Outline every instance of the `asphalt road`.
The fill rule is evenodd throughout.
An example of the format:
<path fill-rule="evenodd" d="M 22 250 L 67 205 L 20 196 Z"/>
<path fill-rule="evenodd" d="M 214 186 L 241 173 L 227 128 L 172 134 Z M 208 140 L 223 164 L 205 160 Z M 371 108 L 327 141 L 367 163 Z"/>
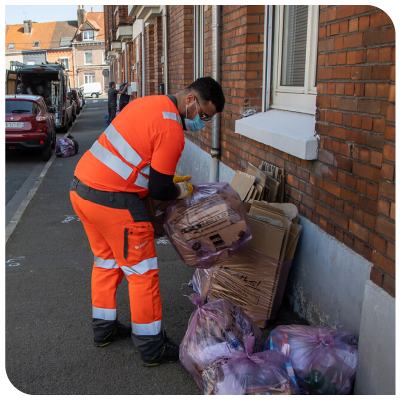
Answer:
<path fill-rule="evenodd" d="M 79 143 L 80 153 L 70 158 L 56 158 L 52 164 L 9 239 L 6 246 L 6 375 L 15 389 L 13 395 L 19 392 L 35 395 L 198 395 L 200 391 L 193 378 L 181 364 L 164 365 L 154 368 L 146 368 L 141 365 L 139 354 L 133 353 L 134 347 L 130 340 L 118 341 L 105 348 L 94 348 L 91 327 L 90 281 L 93 257 L 82 225 L 75 214 L 69 199 L 69 187 L 77 161 L 103 131 L 107 102 L 102 99 L 94 100 L 88 99 L 85 109 L 70 132 Z M 163 306 L 163 325 L 171 339 L 180 342 L 185 334 L 189 318 L 195 307 L 184 295 L 193 293 L 187 284 L 192 277 L 194 270 L 184 264 L 167 240 L 157 240 L 156 245 L 160 271 L 160 288 Z M 128 325 L 130 318 L 127 281 L 124 279 L 117 292 L 118 316 L 120 321 Z M 280 309 L 275 323 L 263 330 L 264 339 L 268 337 L 270 330 L 278 324 L 302 323 L 285 303 Z"/>

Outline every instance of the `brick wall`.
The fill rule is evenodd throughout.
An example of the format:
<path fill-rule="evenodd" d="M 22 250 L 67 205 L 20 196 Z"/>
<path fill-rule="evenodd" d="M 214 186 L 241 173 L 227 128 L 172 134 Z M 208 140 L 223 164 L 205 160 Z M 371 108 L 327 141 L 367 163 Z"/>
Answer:
<path fill-rule="evenodd" d="M 117 7 L 118 9 L 116 16 L 116 26 L 123 25 L 127 25 L 131 23 L 132 22 L 132 18 L 128 16 L 128 6 L 126 5 L 119 5 L 117 6 L 113 6 L 114 8 Z"/>
<path fill-rule="evenodd" d="M 154 68 L 154 25 L 149 24 L 145 28 L 145 42 L 146 54 L 145 58 L 146 66 L 145 70 L 146 80 L 146 95 L 155 95 Z"/>
<path fill-rule="evenodd" d="M 316 128 L 321 137 L 318 161 L 311 172 L 309 182 L 319 189 L 319 197 L 311 197 L 305 213 L 317 213 L 316 219 L 321 227 L 374 264 L 371 275 L 373 281 L 394 296 L 395 288 L 395 30 L 391 20 L 386 13 L 375 7 L 358 5 L 344 6 L 320 6 L 319 33 L 317 119 Z"/>
<path fill-rule="evenodd" d="M 161 17 L 156 17 L 154 25 L 154 39 L 153 37 L 154 45 L 154 70 L 155 90 L 154 94 L 159 94 L 159 84 L 164 82 L 163 65 L 161 62 L 161 58 L 163 54 L 163 25 Z"/>

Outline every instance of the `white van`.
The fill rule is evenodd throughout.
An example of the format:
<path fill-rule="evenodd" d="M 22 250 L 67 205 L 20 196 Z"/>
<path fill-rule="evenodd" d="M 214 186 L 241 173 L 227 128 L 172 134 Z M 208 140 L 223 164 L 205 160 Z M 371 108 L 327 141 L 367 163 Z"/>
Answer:
<path fill-rule="evenodd" d="M 90 82 L 92 83 L 87 83 L 80 87 L 81 92 L 82 92 L 84 97 L 90 97 L 95 98 L 100 97 L 98 96 L 102 94 L 102 86 L 100 82 Z"/>

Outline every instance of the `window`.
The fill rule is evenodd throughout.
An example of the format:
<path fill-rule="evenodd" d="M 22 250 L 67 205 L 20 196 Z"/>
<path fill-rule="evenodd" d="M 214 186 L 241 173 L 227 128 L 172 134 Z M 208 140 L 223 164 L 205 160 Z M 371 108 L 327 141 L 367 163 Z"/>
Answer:
<path fill-rule="evenodd" d="M 95 73 L 93 72 L 89 72 L 84 74 L 84 83 L 88 83 L 95 82 Z"/>
<path fill-rule="evenodd" d="M 34 47 L 39 47 L 40 42 L 38 41 L 34 41 L 33 46 Z"/>
<path fill-rule="evenodd" d="M 94 32 L 92 31 L 83 31 L 83 40 L 94 40 Z"/>
<path fill-rule="evenodd" d="M 273 57 L 272 95 L 270 107 L 283 110 L 302 112 L 309 114 L 315 114 L 316 100 L 316 74 L 318 30 L 318 6 L 296 5 L 275 6 Z"/>
<path fill-rule="evenodd" d="M 203 5 L 194 5 L 194 47 L 195 45 L 194 54 L 194 78 L 195 80 L 204 75 L 204 69 L 203 65 L 204 57 L 204 18 Z"/>
<path fill-rule="evenodd" d="M 85 65 L 91 65 L 92 63 L 92 51 L 85 51 Z"/>
<path fill-rule="evenodd" d="M 30 65 L 35 65 L 35 61 L 34 61 L 30 60 L 32 61 L 27 61 L 27 63 L 25 64 Z"/>
<path fill-rule="evenodd" d="M 9 50 L 15 49 L 14 48 L 15 43 L 9 43 L 8 46 L 7 50 L 8 49 Z"/>
<path fill-rule="evenodd" d="M 69 70 L 69 58 L 67 57 L 64 58 L 64 57 L 59 59 L 60 64 L 64 65 L 65 70 Z"/>

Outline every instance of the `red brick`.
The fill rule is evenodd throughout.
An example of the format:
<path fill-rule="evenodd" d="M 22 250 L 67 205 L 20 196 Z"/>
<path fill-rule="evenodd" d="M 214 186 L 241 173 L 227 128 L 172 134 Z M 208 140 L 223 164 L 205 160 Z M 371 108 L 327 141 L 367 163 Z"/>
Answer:
<path fill-rule="evenodd" d="M 390 213 L 390 202 L 382 199 L 381 198 L 378 202 L 378 210 L 379 214 L 381 214 L 387 217 L 389 217 Z"/>
<path fill-rule="evenodd" d="M 367 229 L 351 220 L 349 222 L 349 232 L 356 236 L 360 239 L 365 242 L 368 242 L 369 238 L 369 232 Z"/>
<path fill-rule="evenodd" d="M 395 183 L 386 181 L 385 180 L 381 180 L 379 186 L 379 196 L 391 200 L 395 201 Z"/>
<path fill-rule="evenodd" d="M 395 146 L 393 145 L 385 144 L 383 148 L 383 158 L 386 160 L 390 161 L 395 162 L 395 154 L 396 156 L 395 150 Z"/>
<path fill-rule="evenodd" d="M 341 19 L 352 16 L 355 14 L 355 5 L 340 5 L 342 6 L 338 6 L 336 10 L 336 17 L 337 19 Z"/>
<path fill-rule="evenodd" d="M 332 210 L 331 213 L 331 219 L 334 223 L 340 227 L 345 230 L 348 230 L 349 221 L 350 220 L 339 213 L 338 213 Z"/>
<path fill-rule="evenodd" d="M 368 198 L 364 196 L 360 196 L 359 207 L 363 210 L 368 212 L 373 215 L 378 215 L 378 211 L 377 202 L 378 201 L 369 199 Z"/>
<path fill-rule="evenodd" d="M 380 180 L 380 169 L 369 165 L 360 163 L 355 161 L 353 161 L 353 168 L 352 166 L 353 173 L 359 176 L 370 180 L 375 182 L 379 182 Z"/>
<path fill-rule="evenodd" d="M 383 273 L 379 272 L 376 268 L 372 268 L 371 270 L 370 279 L 371 281 L 380 287 L 382 287 L 383 277 Z"/>
<path fill-rule="evenodd" d="M 391 260 L 395 260 L 396 256 L 395 255 L 395 243 L 388 241 L 387 244 L 387 255 Z"/>
<path fill-rule="evenodd" d="M 383 163 L 382 166 L 381 177 L 390 181 L 392 181 L 394 180 L 394 176 L 395 166 L 391 164 L 385 163 Z"/>
<path fill-rule="evenodd" d="M 358 18 L 353 18 L 349 20 L 349 32 L 354 32 L 358 31 L 359 27 L 359 23 Z"/>
<path fill-rule="evenodd" d="M 395 279 L 393 279 L 389 277 L 386 275 L 384 275 L 383 278 L 383 289 L 391 296 L 395 298 Z"/>
<path fill-rule="evenodd" d="M 379 216 L 376 221 L 376 225 L 375 230 L 379 233 L 388 238 L 394 241 L 395 239 L 395 225 L 394 223 L 383 218 Z"/>
<path fill-rule="evenodd" d="M 350 48 L 362 46 L 363 42 L 363 37 L 364 37 L 362 33 L 358 32 L 359 33 L 350 34 L 346 36 L 344 36 L 344 40 L 343 47 L 346 48 Z"/>
<path fill-rule="evenodd" d="M 353 191 L 349 190 L 344 187 L 342 188 L 341 189 L 341 195 L 340 197 L 344 200 L 349 202 L 355 205 L 358 205 L 359 203 L 359 194 Z"/>
<path fill-rule="evenodd" d="M 366 194 L 367 196 L 376 200 L 378 199 L 378 192 L 379 190 L 378 185 L 367 182 L 367 189 Z"/>
<path fill-rule="evenodd" d="M 372 256 L 372 260 L 373 264 L 385 273 L 393 278 L 395 278 L 395 263 L 390 260 L 375 250 L 374 249 Z"/>

